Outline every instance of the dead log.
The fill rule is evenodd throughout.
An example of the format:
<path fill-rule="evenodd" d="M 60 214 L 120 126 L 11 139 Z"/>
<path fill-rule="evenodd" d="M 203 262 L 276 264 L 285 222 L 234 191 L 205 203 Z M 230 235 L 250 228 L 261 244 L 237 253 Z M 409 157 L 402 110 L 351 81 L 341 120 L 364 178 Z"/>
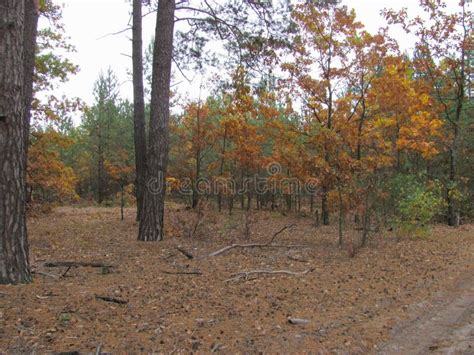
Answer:
<path fill-rule="evenodd" d="M 95 298 L 101 300 L 108 302 L 110 302 L 124 305 L 127 304 L 128 304 L 128 300 L 125 300 L 112 297 L 104 296 L 102 296 L 96 295 Z"/>
<path fill-rule="evenodd" d="M 247 280 L 249 276 L 254 275 L 273 275 L 277 274 L 286 275 L 298 276 L 305 275 L 315 270 L 313 269 L 309 269 L 302 272 L 294 272 L 287 270 L 255 270 L 236 273 L 232 274 L 233 277 L 229 279 L 225 280 L 225 282 L 236 281 L 243 278 Z"/>
<path fill-rule="evenodd" d="M 295 224 L 293 224 L 284 227 L 275 233 L 274 233 L 272 237 L 268 242 L 264 243 L 241 244 L 233 244 L 220 249 L 208 255 L 210 257 L 212 257 L 217 256 L 226 252 L 232 249 L 239 248 L 254 248 L 277 247 L 292 247 L 294 246 L 271 245 L 279 234 L 283 233 L 282 232 L 295 226 Z"/>

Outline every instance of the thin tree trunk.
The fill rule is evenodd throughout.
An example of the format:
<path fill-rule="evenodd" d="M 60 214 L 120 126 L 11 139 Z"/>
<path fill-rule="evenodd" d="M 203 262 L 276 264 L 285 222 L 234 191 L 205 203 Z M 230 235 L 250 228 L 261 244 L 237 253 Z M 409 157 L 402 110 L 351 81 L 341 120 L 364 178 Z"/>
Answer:
<path fill-rule="evenodd" d="M 146 135 L 144 92 L 143 75 L 143 59 L 142 20 L 142 7 L 141 0 L 133 0 L 132 54 L 133 72 L 134 106 L 134 142 L 135 152 L 136 174 L 136 186 L 137 208 L 137 220 L 140 220 L 142 208 L 144 190 L 146 187 L 146 182 L 145 178 L 146 172 L 146 156 L 147 152 Z"/>
<path fill-rule="evenodd" d="M 121 209 L 121 221 L 125 220 L 124 219 L 124 185 L 122 182 L 120 186 L 121 188 L 121 205 L 120 203 Z"/>
<path fill-rule="evenodd" d="M 463 107 L 464 93 L 464 87 L 461 84 L 460 93 L 457 99 L 458 101 L 456 109 L 455 120 L 454 125 L 453 140 L 451 146 L 449 150 L 449 181 L 450 185 L 447 190 L 448 216 L 448 222 L 449 226 L 459 227 L 459 213 L 456 205 L 456 201 L 452 198 L 451 193 L 456 184 L 457 180 L 457 156 L 459 133 L 459 124 L 461 120 L 462 111 Z M 464 66 L 462 68 L 462 73 L 464 73 Z M 464 74 L 462 76 L 464 79 Z"/>
<path fill-rule="evenodd" d="M 25 155 L 27 150 L 25 138 L 27 129 L 24 115 L 25 111 L 25 90 L 24 39 L 25 1 L 9 0 L 0 0 L 0 43 L 0 202 L 0 284 L 31 282 L 28 254 L 28 244 L 26 222 L 26 159 Z"/>
<path fill-rule="evenodd" d="M 104 197 L 104 155 L 102 142 L 102 138 L 101 127 L 99 127 L 98 142 L 98 163 L 97 168 L 98 180 L 97 201 L 100 205 L 103 201 Z"/>
<path fill-rule="evenodd" d="M 221 178 L 224 170 L 225 156 L 226 147 L 227 133 L 227 126 L 224 121 L 224 130 L 223 143 L 222 147 L 220 164 L 219 173 L 219 174 Z M 221 189 L 219 189 L 218 196 L 218 208 L 219 212 L 221 212 L 222 206 L 222 194 Z"/>
<path fill-rule="evenodd" d="M 228 205 L 229 215 L 232 215 L 234 200 L 234 195 L 231 193 L 229 196 L 228 201 Z"/>
<path fill-rule="evenodd" d="M 198 206 L 199 202 L 198 183 L 200 178 L 201 166 L 201 151 L 200 147 L 197 148 L 195 159 L 196 159 L 195 174 L 195 180 L 192 187 L 192 208 L 194 209 Z M 201 108 L 200 99 L 199 99 L 197 111 L 196 116 L 197 122 L 196 120 L 197 126 L 197 133 L 198 137 L 199 137 L 201 133 L 200 110 Z"/>
<path fill-rule="evenodd" d="M 365 247 L 366 246 L 369 229 L 370 221 L 369 200 L 369 191 L 367 191 L 366 195 L 364 212 L 363 229 L 362 234 L 361 247 Z"/>
<path fill-rule="evenodd" d="M 319 211 L 320 210 L 316 209 L 315 214 L 315 227 L 319 227 L 320 226 L 320 222 Z"/>
<path fill-rule="evenodd" d="M 449 150 L 450 156 L 449 179 L 450 185 L 447 190 L 448 216 L 448 225 L 457 227 L 460 223 L 460 217 L 456 202 L 451 196 L 451 192 L 457 181 L 457 162 L 459 131 L 460 125 L 466 93 L 466 81 L 467 75 L 466 71 L 468 64 L 466 54 L 468 38 L 473 34 L 470 25 L 471 21 L 466 10 L 467 2 L 463 2 L 462 19 L 462 23 L 464 32 L 462 40 L 464 45 L 461 48 L 460 78 L 457 80 L 458 86 L 456 101 L 456 108 L 454 122 L 453 142 Z"/>
<path fill-rule="evenodd" d="M 330 223 L 329 218 L 329 214 L 327 196 L 327 189 L 328 188 L 324 187 L 322 189 L 321 204 L 322 202 L 321 211 L 321 216 L 323 225 L 329 225 Z"/>
<path fill-rule="evenodd" d="M 174 24 L 175 0 L 159 0 L 156 27 L 153 66 L 150 120 L 150 131 L 147 155 L 146 188 L 144 192 L 143 208 L 139 226 L 139 234 L 138 239 L 142 241 L 156 241 L 164 239 L 164 214 L 166 186 L 166 176 L 168 159 L 169 143 L 170 87 L 173 46 Z"/>
<path fill-rule="evenodd" d="M 339 238 L 338 243 L 339 247 L 342 247 L 343 241 L 343 229 L 344 215 L 344 211 L 342 193 L 341 188 L 342 187 L 338 186 L 339 206 L 339 227 L 338 225 Z"/>

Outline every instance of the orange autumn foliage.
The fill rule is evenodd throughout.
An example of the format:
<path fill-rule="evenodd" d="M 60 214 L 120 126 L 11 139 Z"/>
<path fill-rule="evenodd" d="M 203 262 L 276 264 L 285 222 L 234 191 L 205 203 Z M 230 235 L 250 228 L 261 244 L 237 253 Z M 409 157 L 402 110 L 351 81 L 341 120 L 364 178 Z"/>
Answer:
<path fill-rule="evenodd" d="M 33 132 L 32 134 L 28 157 L 28 167 L 27 176 L 28 185 L 33 191 L 38 190 L 44 193 L 51 193 L 60 199 L 76 199 L 77 197 L 75 190 L 77 179 L 75 174 L 72 168 L 66 166 L 61 159 L 60 153 L 60 149 L 66 149 L 73 143 L 70 139 L 53 130 L 47 130 L 43 132 Z"/>

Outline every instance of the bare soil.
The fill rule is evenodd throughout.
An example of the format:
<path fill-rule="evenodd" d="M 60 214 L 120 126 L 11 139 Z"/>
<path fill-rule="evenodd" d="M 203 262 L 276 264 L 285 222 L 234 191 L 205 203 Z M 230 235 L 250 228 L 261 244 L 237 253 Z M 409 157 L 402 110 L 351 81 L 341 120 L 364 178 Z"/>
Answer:
<path fill-rule="evenodd" d="M 248 227 L 250 235 L 246 238 L 243 214 L 237 210 L 233 216 L 206 211 L 201 224 L 196 225 L 197 217 L 191 212 L 170 205 L 167 217 L 168 221 L 167 240 L 157 243 L 136 242 L 137 228 L 134 209 L 126 209 L 125 221 L 119 221 L 120 211 L 115 208 L 58 208 L 48 215 L 29 218 L 31 262 L 35 275 L 33 284 L 16 286 L 0 286 L 0 351 L 5 353 L 18 352 L 93 352 L 97 353 L 150 352 L 296 353 L 364 353 L 390 352 L 413 353 L 417 351 L 468 352 L 472 333 L 472 283 L 464 280 L 474 273 L 474 225 L 465 225 L 457 229 L 436 225 L 428 237 L 397 240 L 392 232 L 374 233 L 367 248 L 359 250 L 354 258 L 349 258 L 346 248 L 338 249 L 336 226 L 314 228 L 311 218 L 274 212 L 252 212 Z M 279 248 L 234 248 L 218 256 L 208 257 L 210 253 L 233 243 L 266 243 L 282 228 L 292 224 L 296 226 L 283 232 L 274 239 Z M 103 262 L 114 267 L 46 267 L 44 263 L 53 261 Z M 423 327 L 420 337 L 435 331 L 438 342 L 427 341 L 422 347 L 401 348 L 408 338 L 413 346 L 417 345 L 415 331 L 421 323 Z M 349 226 L 344 236 L 357 242 L 360 233 Z M 252 270 L 281 271 L 286 273 L 237 275 Z M 177 246 L 195 256 L 191 260 L 178 250 Z M 289 318 L 309 321 L 291 325 Z M 433 328 L 437 316 L 446 320 Z M 110 300 L 125 301 L 121 305 Z"/>
<path fill-rule="evenodd" d="M 415 305 L 414 310 L 417 315 L 408 322 L 404 322 L 397 326 L 393 333 L 391 338 L 380 350 L 379 354 L 474 354 L 474 273 L 465 278 L 460 280 L 456 287 L 439 292 L 433 300 Z"/>

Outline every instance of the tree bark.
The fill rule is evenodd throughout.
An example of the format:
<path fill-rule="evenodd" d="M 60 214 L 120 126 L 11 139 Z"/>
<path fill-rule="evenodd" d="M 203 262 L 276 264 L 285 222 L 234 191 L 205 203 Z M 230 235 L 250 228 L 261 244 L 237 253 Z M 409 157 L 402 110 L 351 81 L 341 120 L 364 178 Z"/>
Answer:
<path fill-rule="evenodd" d="M 158 241 L 164 239 L 164 211 L 169 143 L 170 87 L 173 45 L 175 0 L 159 0 L 157 17 L 153 63 L 149 141 L 147 153 L 146 186 L 144 190 L 142 215 L 140 221 L 138 239 L 142 241 Z"/>
<path fill-rule="evenodd" d="M 25 1 L 9 0 L 0 0 L 0 73 L 0 284 L 31 282 L 31 276 L 28 257 L 28 245 L 25 208 L 26 204 L 26 149 L 25 133 L 27 129 L 25 122 L 25 88 L 24 41 Z"/>
<path fill-rule="evenodd" d="M 33 85 L 35 64 L 37 31 L 39 14 L 39 10 L 34 1 L 25 1 L 24 43 L 24 128 L 25 152 L 24 157 L 26 160 L 29 143 L 30 124 L 31 116 L 31 106 L 33 98 Z"/>
<path fill-rule="evenodd" d="M 34 1 L 25 1 L 25 8 L 24 33 L 24 116 L 24 138 L 25 142 L 24 147 L 25 151 L 23 156 L 25 161 L 25 175 L 27 171 L 27 160 L 29 141 L 31 114 L 31 106 L 33 98 L 33 87 L 35 64 L 37 31 L 39 15 L 39 9 Z M 32 188 L 30 193 L 27 185 L 25 182 L 26 196 L 26 203 L 28 204 L 31 200 Z"/>
<path fill-rule="evenodd" d="M 141 219 L 143 196 L 146 183 L 145 177 L 146 175 L 146 156 L 147 152 L 146 135 L 144 92 L 143 75 L 143 51 L 142 28 L 142 0 L 133 0 L 132 58 L 133 68 L 134 109 L 134 142 L 135 152 L 136 174 L 136 186 L 137 208 L 137 220 Z"/>

